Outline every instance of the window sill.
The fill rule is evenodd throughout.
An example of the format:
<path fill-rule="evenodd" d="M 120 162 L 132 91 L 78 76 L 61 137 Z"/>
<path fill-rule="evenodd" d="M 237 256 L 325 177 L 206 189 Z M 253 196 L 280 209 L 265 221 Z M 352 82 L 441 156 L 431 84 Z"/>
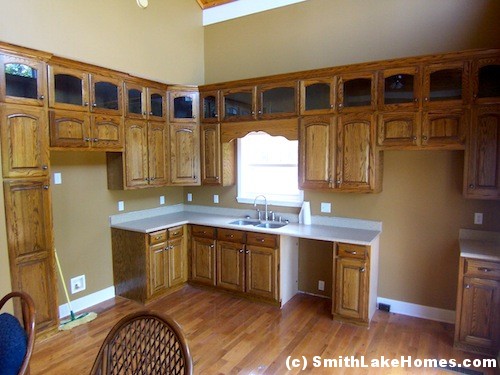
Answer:
<path fill-rule="evenodd" d="M 300 207 L 302 206 L 302 202 L 283 201 L 268 199 L 267 202 L 268 205 L 276 206 L 289 207 Z M 253 204 L 254 204 L 255 198 L 239 197 L 236 198 L 236 199 L 238 203 Z M 263 204 L 263 200 L 261 196 L 257 201 L 258 205 Z"/>

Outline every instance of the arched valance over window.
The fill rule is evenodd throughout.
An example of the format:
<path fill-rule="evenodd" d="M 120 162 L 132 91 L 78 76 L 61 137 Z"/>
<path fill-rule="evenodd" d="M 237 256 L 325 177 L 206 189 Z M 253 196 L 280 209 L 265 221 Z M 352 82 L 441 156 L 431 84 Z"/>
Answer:
<path fill-rule="evenodd" d="M 241 138 L 251 132 L 263 131 L 273 136 L 282 136 L 290 140 L 298 140 L 298 119 L 280 119 L 278 120 L 252 121 L 228 123 L 221 124 L 221 142 L 226 143 L 238 138 Z"/>

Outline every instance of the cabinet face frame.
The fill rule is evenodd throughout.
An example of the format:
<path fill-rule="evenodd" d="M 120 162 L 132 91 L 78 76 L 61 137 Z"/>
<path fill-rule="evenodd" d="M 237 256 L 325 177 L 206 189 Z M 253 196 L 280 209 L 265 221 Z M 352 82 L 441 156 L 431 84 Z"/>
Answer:
<path fill-rule="evenodd" d="M 324 78 L 301 80 L 300 83 L 300 111 L 299 111 L 301 115 L 313 115 L 330 114 L 334 112 L 336 107 L 336 90 L 337 88 L 336 77 L 329 78 Z M 330 86 L 329 95 L 328 102 L 329 100 L 329 108 L 307 110 L 306 106 L 307 102 L 307 88 L 316 84 L 326 84 Z"/>
<path fill-rule="evenodd" d="M 470 102 L 470 62 L 461 60 L 460 61 L 435 64 L 424 65 L 423 70 L 423 82 L 422 86 L 423 108 L 442 108 L 462 106 Z M 430 100 L 430 75 L 441 70 L 458 69 L 462 70 L 462 88 L 461 99 L 457 99 L 433 101 Z"/>
<path fill-rule="evenodd" d="M 500 57 L 491 57 L 487 58 L 475 59 L 472 64 L 472 85 L 472 99 L 474 104 L 495 104 L 500 103 L 500 97 L 490 97 L 480 98 L 478 97 L 479 87 L 479 73 L 481 68 L 485 66 L 492 65 L 496 65 L 500 67 Z"/>
<path fill-rule="evenodd" d="M 421 98 L 421 83 L 420 66 L 411 66 L 404 68 L 396 68 L 386 69 L 379 72 L 378 85 L 378 106 L 379 110 L 388 111 L 396 111 L 401 110 L 408 111 L 413 110 L 415 111 L 419 109 Z M 414 98 L 412 102 L 388 104 L 385 104 L 385 79 L 396 75 L 409 75 L 413 76 L 413 94 Z"/>
<path fill-rule="evenodd" d="M 125 106 L 124 113 L 127 118 L 134 118 L 143 119 L 147 118 L 146 92 L 146 88 L 139 84 L 128 82 L 124 82 L 124 92 Z M 130 90 L 138 90 L 141 94 L 140 99 L 141 97 L 141 109 L 140 113 L 133 113 L 129 111 L 130 102 L 129 93 Z"/>
<path fill-rule="evenodd" d="M 123 111 L 123 81 L 119 78 L 111 76 L 107 76 L 95 74 L 90 74 L 90 93 L 91 105 L 90 110 L 94 113 L 98 113 L 110 115 L 122 115 Z M 96 98 L 96 92 L 95 87 L 97 83 L 108 83 L 116 86 L 117 94 L 117 105 L 118 109 L 114 109 L 102 108 L 97 107 Z"/>
<path fill-rule="evenodd" d="M 220 122 L 221 118 L 221 108 L 220 91 L 216 90 L 217 91 L 212 91 L 200 92 L 200 117 L 202 123 L 215 123 Z M 215 117 L 205 117 L 205 98 L 214 96 L 215 100 Z"/>
<path fill-rule="evenodd" d="M 89 79 L 89 73 L 80 70 L 54 65 L 49 65 L 48 69 L 49 99 L 49 107 L 57 109 L 80 111 L 90 111 Z M 61 74 L 72 76 L 80 80 L 81 80 L 81 91 L 82 101 L 81 105 L 57 102 L 56 99 L 55 76 Z"/>
<path fill-rule="evenodd" d="M 257 86 L 257 109 L 258 107 L 257 116 L 260 119 L 271 119 L 287 117 L 297 116 L 298 112 L 298 93 L 299 95 L 298 81 L 292 81 L 288 82 L 285 82 L 269 84 L 265 84 Z M 294 89 L 293 101 L 293 111 L 289 112 L 270 113 L 264 113 L 264 94 L 268 91 L 275 89 L 279 89 L 281 88 Z"/>
<path fill-rule="evenodd" d="M 1 139 L 2 169 L 3 177 L 7 178 L 48 176 L 49 170 L 49 156 L 48 139 L 47 114 L 45 108 L 14 105 L 0 104 L 0 120 L 2 124 L 0 128 Z M 27 143 L 30 139 L 32 142 L 32 147 L 27 147 Z"/>
<path fill-rule="evenodd" d="M 168 110 L 169 114 L 169 121 L 173 123 L 192 123 L 197 121 L 198 117 L 199 103 L 198 104 L 199 95 L 197 91 L 182 91 L 172 90 L 168 92 L 169 102 Z M 191 98 L 191 105 L 192 117 L 184 118 L 175 118 L 175 99 L 181 97 L 187 97 Z"/>
<path fill-rule="evenodd" d="M 340 113 L 360 112 L 372 110 L 373 111 L 375 110 L 377 101 L 377 77 L 375 73 L 369 72 L 360 72 L 358 73 L 348 73 L 337 76 L 337 111 Z M 344 102 L 345 100 L 344 96 L 345 92 L 344 84 L 349 81 L 356 79 L 367 79 L 371 80 L 370 92 L 371 96 L 370 100 L 370 104 L 365 106 L 354 106 L 346 107 Z"/>
<path fill-rule="evenodd" d="M 222 120 L 226 122 L 231 121 L 237 121 L 254 120 L 256 119 L 257 97 L 257 91 L 256 86 L 249 86 L 243 87 L 221 90 L 221 108 Z M 252 99 L 251 108 L 251 113 L 247 115 L 226 116 L 227 105 L 226 104 L 226 96 L 235 93 L 246 93 L 251 95 L 251 101 Z"/>
<path fill-rule="evenodd" d="M 15 104 L 22 104 L 36 106 L 44 106 L 46 101 L 47 95 L 46 72 L 46 64 L 42 61 L 32 58 L 7 54 L 0 52 L 0 102 Z M 36 98 L 27 98 L 7 95 L 7 91 L 5 75 L 5 65 L 10 63 L 26 65 L 37 71 L 37 75 L 36 79 L 37 89 Z"/>

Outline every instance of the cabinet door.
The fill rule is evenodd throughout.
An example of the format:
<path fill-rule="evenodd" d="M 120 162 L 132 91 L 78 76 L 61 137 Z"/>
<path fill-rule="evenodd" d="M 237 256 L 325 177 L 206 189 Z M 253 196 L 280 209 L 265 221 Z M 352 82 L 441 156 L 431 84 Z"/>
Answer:
<path fill-rule="evenodd" d="M 82 111 L 88 111 L 89 105 L 89 77 L 88 73 L 78 70 L 52 65 L 48 68 L 49 74 L 48 80 L 49 84 L 49 106 L 52 108 Z"/>
<path fill-rule="evenodd" d="M 338 112 L 354 112 L 370 110 L 374 110 L 376 102 L 376 94 L 375 75 L 372 73 L 357 73 L 355 74 L 345 74 L 338 77 L 338 87 L 337 91 L 338 99 Z"/>
<path fill-rule="evenodd" d="M 336 183 L 339 188 L 348 191 L 371 191 L 376 190 L 377 186 L 376 176 L 377 162 L 374 146 L 374 131 L 375 125 L 373 113 L 354 113 L 339 116 L 338 121 L 337 156 L 337 179 Z"/>
<path fill-rule="evenodd" d="M 0 101 L 15 104 L 24 104 L 38 106 L 44 106 L 47 95 L 45 64 L 41 61 L 19 56 L 4 54 L 0 54 Z"/>
<path fill-rule="evenodd" d="M 496 57 L 486 58 L 474 61 L 473 66 L 473 75 L 472 73 L 473 80 L 472 84 L 473 88 L 473 101 L 477 104 L 491 104 L 500 103 L 500 58 Z"/>
<path fill-rule="evenodd" d="M 29 293 L 34 300 L 37 312 L 36 317 L 36 330 L 40 332 L 58 326 L 58 308 L 56 292 L 56 285 L 53 248 L 51 210 L 48 178 L 10 180 L 4 182 L 4 190 L 7 236 L 13 290 L 20 290 Z"/>
<path fill-rule="evenodd" d="M 436 108 L 454 106 L 461 106 L 469 102 L 469 63 L 462 61 L 453 62 L 438 64 L 432 64 L 424 67 L 423 89 L 424 103 L 424 108 Z"/>
<path fill-rule="evenodd" d="M 47 112 L 42 108 L 37 108 L 25 106 L 7 105 L 2 104 L 0 107 L 0 117 L 1 125 L 0 129 L 1 139 L 2 163 L 3 177 L 29 177 L 44 176 L 48 175 L 49 152 L 48 147 Z"/>
<path fill-rule="evenodd" d="M 204 185 L 221 185 L 221 152 L 220 129 L 220 124 L 201 124 L 201 168 L 202 178 L 201 183 Z"/>
<path fill-rule="evenodd" d="M 200 93 L 200 102 L 201 122 L 220 122 L 219 115 L 220 110 L 219 103 L 219 91 L 212 91 Z"/>
<path fill-rule="evenodd" d="M 179 237 L 168 241 L 168 253 L 169 275 L 169 287 L 171 287 L 182 284 L 187 280 L 187 276 L 185 270 L 185 259 L 184 242 L 183 237 Z"/>
<path fill-rule="evenodd" d="M 500 348 L 500 319 L 498 314 L 500 307 L 500 282 L 496 280 L 464 277 L 463 282 L 462 308 L 461 311 L 459 340 L 465 343 L 483 348 L 496 349 Z"/>
<path fill-rule="evenodd" d="M 300 84 L 300 113 L 306 115 L 328 114 L 334 111 L 335 107 L 335 79 L 331 78 L 325 79 L 302 80 Z"/>
<path fill-rule="evenodd" d="M 129 118 L 136 118 L 143 119 L 147 118 L 146 92 L 146 88 L 140 85 L 128 82 L 125 82 L 125 116 Z"/>
<path fill-rule="evenodd" d="M 164 90 L 153 88 L 147 88 L 147 115 L 150 120 L 164 121 L 167 117 L 166 115 L 167 111 L 166 98 L 166 91 Z"/>
<path fill-rule="evenodd" d="M 192 237 L 191 262 L 191 279 L 196 282 L 211 285 L 216 285 L 216 257 L 215 240 L 206 238 Z"/>
<path fill-rule="evenodd" d="M 468 128 L 468 111 L 461 108 L 459 109 L 437 110 L 424 112 L 422 124 L 422 146 L 430 148 L 433 147 L 441 149 L 464 149 L 465 145 L 465 135 Z"/>
<path fill-rule="evenodd" d="M 95 75 L 90 76 L 91 111 L 95 113 L 99 113 L 113 115 L 122 115 L 122 81 L 118 78 Z"/>
<path fill-rule="evenodd" d="M 388 69 L 380 72 L 378 93 L 379 103 L 379 108 L 388 111 L 404 110 L 408 111 L 418 110 L 421 93 L 420 85 L 421 79 L 419 67 L 413 67 L 392 69 Z"/>
<path fill-rule="evenodd" d="M 383 146 L 385 148 L 403 148 L 417 146 L 420 138 L 419 135 L 420 116 L 418 112 L 383 112 L 378 115 L 377 140 L 379 146 Z"/>
<path fill-rule="evenodd" d="M 250 87 L 246 87 L 234 89 L 230 89 L 222 91 L 222 107 L 223 121 L 237 121 L 254 120 L 256 112 L 256 89 L 255 85 Z"/>
<path fill-rule="evenodd" d="M 170 124 L 170 154 L 171 184 L 182 185 L 188 186 L 200 184 L 200 152 L 199 127 L 195 124 Z"/>
<path fill-rule="evenodd" d="M 161 243 L 149 247 L 149 275 L 148 282 L 149 286 L 148 291 L 148 297 L 160 293 L 168 287 L 168 282 L 169 278 L 168 255 L 166 247 L 168 245 L 165 243 Z"/>
<path fill-rule="evenodd" d="M 91 146 L 90 129 L 90 115 L 83 112 L 56 110 L 49 110 L 50 146 L 53 147 L 76 148 L 87 148 Z"/>
<path fill-rule="evenodd" d="M 318 189 L 334 187 L 333 183 L 333 179 L 335 175 L 335 136 L 334 117 L 330 116 L 313 116 L 302 118 L 300 123 L 299 136 L 299 184 L 301 188 L 314 188 Z"/>
<path fill-rule="evenodd" d="M 361 321 L 368 322 L 368 275 L 366 263 L 362 260 L 350 258 L 337 257 L 335 281 L 336 283 L 335 290 L 334 313 L 342 317 L 360 320 Z"/>
<path fill-rule="evenodd" d="M 119 151 L 123 149 L 123 121 L 121 117 L 117 116 L 91 115 L 91 143 L 93 148 L 102 150 L 103 151 Z"/>
<path fill-rule="evenodd" d="M 220 241 L 217 244 L 217 286 L 230 290 L 245 292 L 245 272 L 244 268 L 245 256 L 245 245 L 240 243 L 236 243 Z"/>
<path fill-rule="evenodd" d="M 149 166 L 149 185 L 165 186 L 168 182 L 168 124 L 161 122 L 148 122 L 148 144 Z"/>
<path fill-rule="evenodd" d="M 258 117 L 262 119 L 269 119 L 294 116 L 298 113 L 297 102 L 298 104 L 297 95 L 298 91 L 297 82 L 286 82 L 277 84 L 261 85 L 258 88 Z"/>
<path fill-rule="evenodd" d="M 465 194 L 467 198 L 490 199 L 500 199 L 500 105 L 492 106 L 478 106 L 473 108 L 471 129 L 466 156 L 466 171 Z"/>
<path fill-rule="evenodd" d="M 278 291 L 277 286 L 278 282 L 276 249 L 249 245 L 246 246 L 246 292 L 256 296 L 278 300 Z"/>
<path fill-rule="evenodd" d="M 183 91 L 169 91 L 169 116 L 170 122 L 189 122 L 191 123 L 196 121 L 198 117 L 198 111 L 199 107 L 198 100 L 199 95 L 197 92 Z"/>
<path fill-rule="evenodd" d="M 148 149 L 147 126 L 147 122 L 143 120 L 137 120 L 127 119 L 125 122 L 125 161 L 126 185 L 129 187 L 138 187 L 148 185 L 149 176 L 148 173 Z"/>

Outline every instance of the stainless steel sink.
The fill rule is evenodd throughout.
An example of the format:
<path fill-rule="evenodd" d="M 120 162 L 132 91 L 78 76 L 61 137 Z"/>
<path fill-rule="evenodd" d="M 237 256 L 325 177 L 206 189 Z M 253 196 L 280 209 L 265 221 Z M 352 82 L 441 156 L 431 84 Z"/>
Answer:
<path fill-rule="evenodd" d="M 272 222 L 270 223 L 262 223 L 255 225 L 255 227 L 262 228 L 274 229 L 283 227 L 284 226 L 288 224 L 284 223 L 276 223 Z"/>
<path fill-rule="evenodd" d="M 229 222 L 229 224 L 242 226 L 251 225 L 255 226 L 261 223 L 257 220 L 243 219 L 239 219 L 241 220 L 234 220 L 236 221 Z"/>

